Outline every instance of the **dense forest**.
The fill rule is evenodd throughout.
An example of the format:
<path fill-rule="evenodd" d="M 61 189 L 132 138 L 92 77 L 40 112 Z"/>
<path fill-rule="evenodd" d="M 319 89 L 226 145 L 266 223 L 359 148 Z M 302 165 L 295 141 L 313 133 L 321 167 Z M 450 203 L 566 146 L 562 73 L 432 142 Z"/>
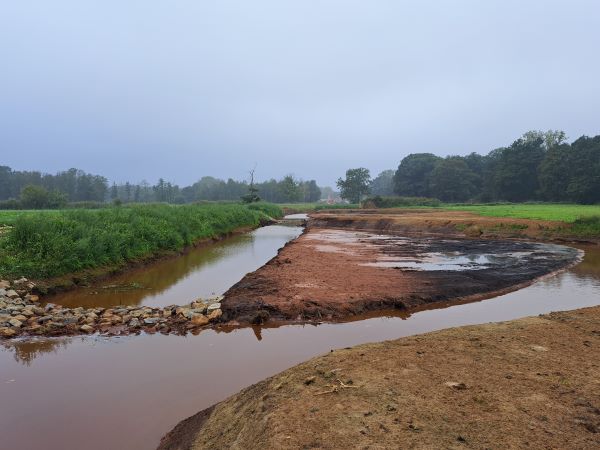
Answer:
<path fill-rule="evenodd" d="M 513 202 L 536 201 L 591 203 L 600 203 L 600 136 L 591 137 L 583 136 L 568 144 L 564 131 L 529 131 L 507 147 L 498 148 L 485 155 L 474 153 L 464 156 L 439 157 L 431 153 L 413 153 L 402 159 L 396 171 L 387 169 L 372 180 L 368 169 L 362 168 L 347 170 L 345 179 L 339 179 L 337 183 L 343 197 L 355 204 L 369 195 L 435 198 L 445 202 Z M 190 203 L 198 201 L 237 201 L 249 193 L 249 183 L 245 181 L 227 180 L 206 176 L 190 186 L 182 187 L 161 179 L 154 185 L 144 181 L 137 184 L 126 183 L 109 185 L 105 177 L 72 169 L 52 175 L 34 171 L 15 171 L 6 166 L 0 166 L 0 208 L 58 208 L 70 203 L 86 204 L 108 202 L 149 202 Z M 303 181 L 288 175 L 279 180 L 273 179 L 253 184 L 253 188 L 262 200 L 277 203 L 312 202 L 335 195 L 331 188 L 320 188 L 315 180 Z"/>
<path fill-rule="evenodd" d="M 529 132 L 508 147 L 496 149 L 484 156 L 474 153 L 464 156 L 450 156 L 443 158 L 428 153 L 412 154 L 403 159 L 393 177 L 394 193 L 405 196 L 431 197 L 450 202 L 462 202 L 471 200 L 484 202 L 497 201 L 519 202 L 536 200 L 558 202 L 593 203 L 600 202 L 600 136 L 590 137 L 582 136 L 570 144 L 566 143 L 564 131 Z"/>
<path fill-rule="evenodd" d="M 371 180 L 367 169 L 361 168 L 347 170 L 345 179 L 338 180 L 338 185 L 342 191 L 342 197 L 355 202 L 367 195 L 435 198 L 445 202 L 517 202 L 534 201 L 569 202 L 589 204 L 600 202 L 600 136 L 591 137 L 583 136 L 568 144 L 564 131 L 530 131 L 507 147 L 498 148 L 485 155 L 474 153 L 464 156 L 439 157 L 431 153 L 413 153 L 403 158 L 396 171 L 386 170 Z"/>
<path fill-rule="evenodd" d="M 137 184 L 127 183 L 110 185 L 105 177 L 86 173 L 80 170 L 72 169 L 52 175 L 34 171 L 15 171 L 6 166 L 0 166 L 0 208 L 58 208 L 70 203 L 80 203 L 84 206 L 107 201 L 120 202 L 150 202 L 189 203 L 199 201 L 225 201 L 230 200 L 239 201 L 241 197 L 248 193 L 248 182 L 230 179 L 226 181 L 208 176 L 202 178 L 194 184 L 182 188 L 161 178 L 154 186 L 145 181 Z M 271 179 L 264 182 L 254 184 L 260 198 L 266 201 L 278 203 L 297 202 L 316 202 L 321 198 L 322 192 L 315 180 L 303 181 L 288 175 L 279 180 Z"/>
<path fill-rule="evenodd" d="M 57 175 L 46 174 L 36 171 L 13 171 L 10 167 L 4 166 L 0 166 L 0 200 L 17 199 L 21 196 L 23 189 L 28 186 L 35 186 L 44 188 L 47 192 L 57 192 L 62 194 L 67 197 L 69 201 L 73 202 L 86 201 L 104 201 L 106 197 L 108 187 L 106 178 L 101 176 L 89 174 L 77 169 L 70 169 L 66 171 L 55 174 Z"/>

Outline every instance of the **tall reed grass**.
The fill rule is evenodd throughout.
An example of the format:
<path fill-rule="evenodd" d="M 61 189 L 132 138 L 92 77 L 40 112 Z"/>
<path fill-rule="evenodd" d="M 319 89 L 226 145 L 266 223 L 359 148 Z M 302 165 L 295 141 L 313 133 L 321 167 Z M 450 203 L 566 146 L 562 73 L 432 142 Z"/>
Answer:
<path fill-rule="evenodd" d="M 201 239 L 222 236 L 241 227 L 255 227 L 268 216 L 263 211 L 269 211 L 269 216 L 281 216 L 281 210 L 275 206 L 250 207 L 239 204 L 186 205 L 174 206 L 163 204 L 152 204 L 117 207 L 94 210 L 64 210 L 47 214 L 43 212 L 23 214 L 13 221 L 12 228 L 0 242 L 0 276 L 24 276 L 36 279 L 48 278 L 104 266 L 120 266 L 130 261 L 148 257 L 164 251 L 177 251 Z"/>

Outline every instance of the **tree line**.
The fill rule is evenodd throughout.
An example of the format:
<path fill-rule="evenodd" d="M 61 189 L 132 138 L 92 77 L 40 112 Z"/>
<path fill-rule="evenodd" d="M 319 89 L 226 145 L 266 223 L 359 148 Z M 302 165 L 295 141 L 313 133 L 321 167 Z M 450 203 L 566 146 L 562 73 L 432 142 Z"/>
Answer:
<path fill-rule="evenodd" d="M 42 173 L 38 171 L 13 171 L 9 166 L 0 166 L 0 200 L 19 199 L 24 188 L 28 186 L 34 186 L 42 188 L 49 193 L 60 194 L 67 197 L 70 202 L 91 201 L 104 201 L 107 193 L 107 179 L 102 176 L 90 174 L 74 168 L 58 173 L 54 175 Z"/>
<path fill-rule="evenodd" d="M 337 180 L 343 197 L 354 203 L 363 199 L 367 194 L 385 196 L 392 195 L 434 198 L 447 202 L 493 202 L 502 201 L 515 202 L 536 201 L 569 202 L 589 204 L 600 202 L 600 136 L 591 137 L 583 136 L 568 144 L 564 131 L 529 131 L 509 146 L 493 150 L 486 155 L 472 153 L 466 156 L 454 156 L 440 157 L 430 153 L 413 153 L 402 159 L 396 171 L 386 170 L 371 180 L 368 169 L 360 168 L 347 171 L 345 179 Z"/>
<path fill-rule="evenodd" d="M 279 180 L 274 179 L 252 184 L 257 194 L 261 199 L 268 202 L 278 203 L 315 202 L 321 200 L 321 190 L 315 180 L 304 181 L 298 180 L 291 175 L 287 175 Z M 246 195 L 249 190 L 249 183 L 245 181 L 236 181 L 230 178 L 226 181 L 209 176 L 205 176 L 192 185 L 182 189 L 183 202 L 191 202 L 201 200 L 238 200 Z"/>
<path fill-rule="evenodd" d="M 161 202 L 181 204 L 199 201 L 238 201 L 248 193 L 249 183 L 245 181 L 237 181 L 230 178 L 226 181 L 214 177 L 206 176 L 190 186 L 181 187 L 162 178 L 155 185 L 144 181 L 136 184 L 129 182 L 109 185 L 107 178 L 99 175 L 90 174 L 74 168 L 55 174 L 48 174 L 35 171 L 16 171 L 7 166 L 0 166 L 0 208 L 60 208 L 69 203 L 80 203 L 84 206 L 111 201 L 117 203 L 134 202 L 138 203 Z M 315 180 L 304 181 L 297 179 L 290 174 L 279 180 L 273 179 L 254 184 L 258 196 L 263 200 L 275 203 L 315 202 L 321 199 L 321 190 Z"/>

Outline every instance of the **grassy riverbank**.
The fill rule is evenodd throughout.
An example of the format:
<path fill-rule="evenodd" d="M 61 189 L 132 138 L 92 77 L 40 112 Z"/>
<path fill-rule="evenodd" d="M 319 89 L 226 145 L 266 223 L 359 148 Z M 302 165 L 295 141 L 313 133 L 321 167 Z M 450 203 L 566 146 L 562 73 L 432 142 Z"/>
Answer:
<path fill-rule="evenodd" d="M 43 279 L 100 267 L 119 267 L 129 262 L 146 258 L 164 252 L 180 250 L 200 240 L 220 237 L 242 227 L 255 227 L 269 216 L 281 216 L 281 209 L 274 205 L 262 203 L 249 206 L 238 204 L 211 204 L 174 206 L 163 204 L 135 205 L 94 210 L 73 210 L 26 212 L 0 211 L 0 221 L 12 227 L 0 237 L 0 276 L 5 277 L 25 276 L 29 278 Z"/>

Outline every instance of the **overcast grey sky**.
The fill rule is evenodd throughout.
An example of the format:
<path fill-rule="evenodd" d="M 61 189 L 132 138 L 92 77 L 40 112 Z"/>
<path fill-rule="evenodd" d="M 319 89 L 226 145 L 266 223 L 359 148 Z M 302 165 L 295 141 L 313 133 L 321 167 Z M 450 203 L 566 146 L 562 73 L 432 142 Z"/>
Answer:
<path fill-rule="evenodd" d="M 0 2 L 0 164 L 19 169 L 34 169 L 51 172 L 76 167 L 119 181 L 155 180 L 160 176 L 186 185 L 205 175 L 243 179 L 256 161 L 259 180 L 288 173 L 329 186 L 350 167 L 366 166 L 374 173 L 396 166 L 408 153 L 425 151 L 443 155 L 487 151 L 508 144 L 528 129 L 564 129 L 569 137 L 600 134 L 600 1 L 591 0 L 410 1 L 390 0 L 240 0 L 190 1 L 114 0 L 9 0 Z"/>

